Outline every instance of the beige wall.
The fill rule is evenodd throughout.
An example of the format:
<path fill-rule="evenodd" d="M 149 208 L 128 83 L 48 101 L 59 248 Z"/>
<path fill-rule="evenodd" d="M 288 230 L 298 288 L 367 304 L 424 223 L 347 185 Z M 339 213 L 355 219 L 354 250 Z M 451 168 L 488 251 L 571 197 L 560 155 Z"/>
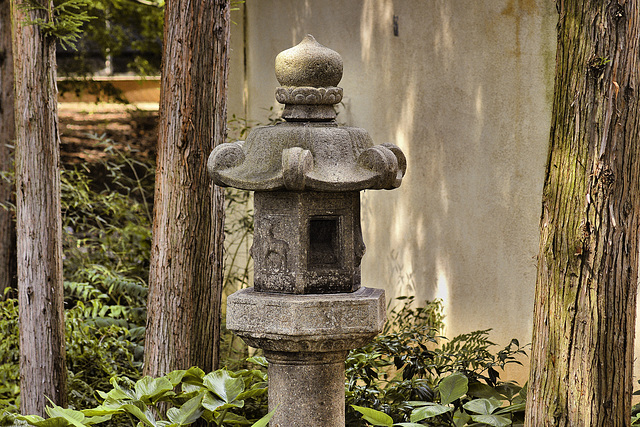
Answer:
<path fill-rule="evenodd" d="M 241 69 L 231 68 L 232 96 L 245 96 L 245 104 L 231 104 L 236 113 L 264 121 L 266 107 L 279 105 L 274 101 L 275 79 L 273 68 L 275 54 L 298 43 L 308 32 L 344 57 L 344 100 L 337 120 L 367 129 L 376 143 L 392 142 L 400 146 L 408 158 L 409 168 L 403 185 L 394 191 L 367 191 L 363 198 L 363 228 L 368 251 L 363 261 L 363 285 L 387 289 L 387 298 L 413 293 L 420 299 L 443 298 L 448 336 L 477 329 L 493 328 L 492 339 L 502 346 L 514 337 L 525 343 L 530 341 L 541 197 L 549 134 L 554 67 L 556 11 L 552 1 L 532 0 L 469 1 L 465 0 L 246 0 L 243 23 L 232 30 L 236 50 L 240 38 L 246 38 L 246 54 Z M 398 23 L 398 37 L 393 34 L 394 14 Z"/>

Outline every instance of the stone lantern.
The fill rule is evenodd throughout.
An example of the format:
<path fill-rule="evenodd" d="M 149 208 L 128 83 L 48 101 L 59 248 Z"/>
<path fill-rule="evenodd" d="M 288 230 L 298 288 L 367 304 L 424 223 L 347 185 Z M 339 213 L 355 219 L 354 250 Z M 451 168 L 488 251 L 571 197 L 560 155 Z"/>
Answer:
<path fill-rule="evenodd" d="M 245 340 L 249 345 L 263 349 L 269 362 L 269 407 L 279 409 L 271 422 L 271 426 L 344 426 L 344 360 L 348 350 L 366 344 L 381 331 L 385 317 L 384 290 L 361 287 L 360 262 L 365 250 L 360 227 L 360 189 L 392 189 L 399 186 L 406 171 L 406 160 L 400 149 L 392 144 L 375 145 L 364 129 L 337 125 L 334 105 L 342 100 L 342 88 L 337 87 L 342 77 L 342 59 L 339 54 L 321 45 L 309 34 L 300 44 L 276 56 L 276 76 L 281 86 L 276 91 L 276 99 L 285 106 L 282 116 L 286 122 L 254 129 L 245 141 L 219 145 L 209 156 L 208 170 L 215 184 L 254 191 L 254 241 L 251 253 L 254 260 L 254 287 L 238 291 L 227 299 L 227 327 Z"/>

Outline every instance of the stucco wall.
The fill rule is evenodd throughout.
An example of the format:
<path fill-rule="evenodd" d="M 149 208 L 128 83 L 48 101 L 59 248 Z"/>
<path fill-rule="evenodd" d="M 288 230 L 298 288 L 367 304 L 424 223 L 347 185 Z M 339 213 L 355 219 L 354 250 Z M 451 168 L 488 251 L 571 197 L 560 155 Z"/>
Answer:
<path fill-rule="evenodd" d="M 469 1 L 465 0 L 247 0 L 232 31 L 234 54 L 244 59 L 231 66 L 231 96 L 242 96 L 243 103 L 231 101 L 231 112 L 264 121 L 268 107 L 282 108 L 274 101 L 275 79 L 273 68 L 275 54 L 298 43 L 308 32 L 344 57 L 344 98 L 338 121 L 367 129 L 376 143 L 392 142 L 400 146 L 408 158 L 408 172 L 402 187 L 392 191 L 368 191 L 363 196 L 363 230 L 367 249 L 362 268 L 364 286 L 385 288 L 388 300 L 398 295 L 415 294 L 420 299 L 440 298 L 444 301 L 448 336 L 477 329 L 493 328 L 492 339 L 503 346 L 512 338 L 530 342 L 541 197 L 549 133 L 554 72 L 556 11 L 552 1 L 532 0 Z M 246 40 L 242 55 L 237 41 Z M 397 23 L 397 37 L 394 33 L 394 16 Z"/>

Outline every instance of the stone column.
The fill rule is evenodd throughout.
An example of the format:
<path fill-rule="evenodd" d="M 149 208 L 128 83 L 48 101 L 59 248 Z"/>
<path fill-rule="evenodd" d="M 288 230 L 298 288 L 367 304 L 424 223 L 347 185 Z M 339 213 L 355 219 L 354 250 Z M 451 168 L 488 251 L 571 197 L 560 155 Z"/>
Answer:
<path fill-rule="evenodd" d="M 382 329 L 385 319 L 385 302 L 383 290 L 363 287 L 352 293 L 301 295 L 257 292 L 252 288 L 244 289 L 233 294 L 227 299 L 227 327 L 245 340 L 249 345 L 264 349 L 269 365 L 269 410 L 278 409 L 269 424 L 273 427 L 296 427 L 301 426 L 343 427 L 345 423 L 344 363 L 348 350 L 362 346 L 372 340 Z"/>

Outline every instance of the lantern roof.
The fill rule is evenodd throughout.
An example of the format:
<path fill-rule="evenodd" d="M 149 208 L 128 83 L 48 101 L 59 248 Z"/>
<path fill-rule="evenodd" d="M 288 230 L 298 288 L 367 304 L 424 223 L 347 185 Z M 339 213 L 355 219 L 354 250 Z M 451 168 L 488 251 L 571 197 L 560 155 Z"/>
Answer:
<path fill-rule="evenodd" d="M 300 44 L 280 53 L 275 60 L 276 77 L 281 86 L 276 89 L 276 100 L 285 105 L 282 115 L 285 122 L 270 126 L 259 127 L 252 130 L 245 141 L 221 144 L 214 149 L 209 158 L 208 170 L 215 184 L 256 191 L 288 190 L 295 191 L 355 191 L 367 189 L 393 189 L 399 186 L 406 171 L 406 159 L 400 148 L 392 144 L 375 145 L 365 129 L 337 125 L 335 105 L 342 101 L 343 89 L 337 86 L 342 78 L 343 64 L 341 56 L 336 52 L 318 43 L 311 35 L 307 35 Z"/>

